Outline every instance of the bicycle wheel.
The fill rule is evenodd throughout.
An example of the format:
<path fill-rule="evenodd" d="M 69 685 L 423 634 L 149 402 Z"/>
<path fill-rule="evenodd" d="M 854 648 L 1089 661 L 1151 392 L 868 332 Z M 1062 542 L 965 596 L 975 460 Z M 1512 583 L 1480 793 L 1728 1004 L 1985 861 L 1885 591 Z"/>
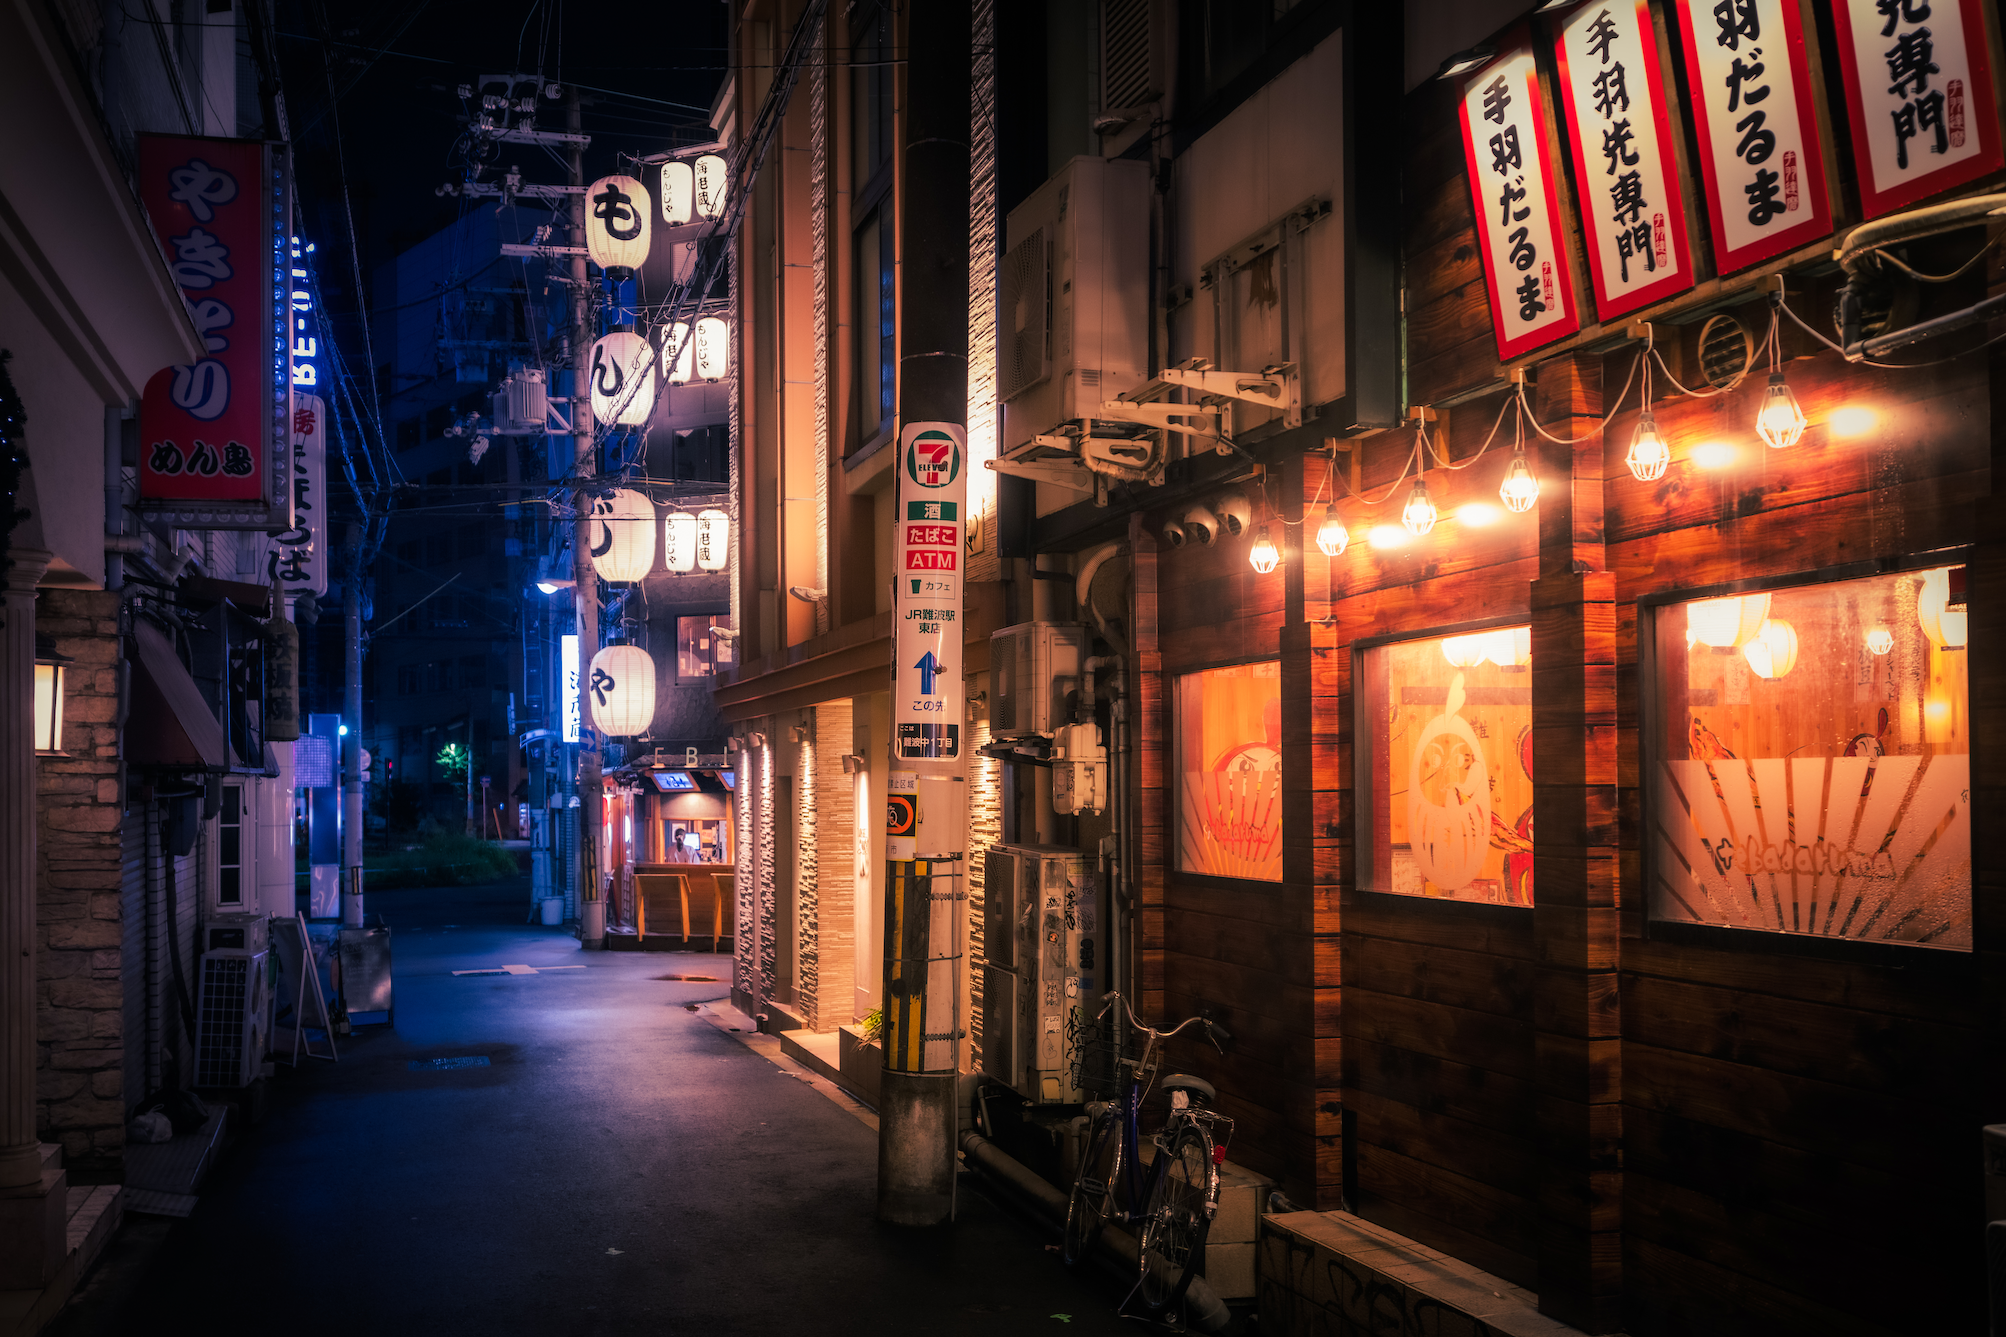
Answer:
<path fill-rule="evenodd" d="M 1210 1219 L 1206 1211 L 1209 1174 L 1212 1160 L 1212 1141 L 1201 1127 L 1190 1123 L 1178 1132 L 1169 1150 L 1157 1153 L 1168 1160 L 1154 1177 L 1139 1236 L 1141 1272 L 1138 1292 L 1150 1313 L 1161 1313 L 1175 1305 L 1182 1297 L 1201 1260 Z"/>
<path fill-rule="evenodd" d="M 1121 1171 L 1122 1141 L 1120 1119 L 1111 1109 L 1092 1123 L 1068 1205 L 1062 1247 L 1062 1259 L 1069 1266 L 1078 1264 L 1089 1255 L 1111 1211 L 1117 1189 L 1116 1181 Z"/>

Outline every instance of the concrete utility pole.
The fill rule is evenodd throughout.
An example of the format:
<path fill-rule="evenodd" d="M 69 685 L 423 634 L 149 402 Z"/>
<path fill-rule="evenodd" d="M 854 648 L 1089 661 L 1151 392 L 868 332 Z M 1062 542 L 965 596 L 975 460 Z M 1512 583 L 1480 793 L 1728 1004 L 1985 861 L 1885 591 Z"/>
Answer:
<path fill-rule="evenodd" d="M 349 731 L 340 740 L 342 800 L 342 920 L 345 927 L 360 928 L 363 922 L 364 861 L 363 854 L 363 787 L 360 776 L 360 754 L 363 732 L 361 571 L 362 527 L 352 523 L 347 527 L 344 543 L 347 570 L 343 600 L 344 624 L 345 696 L 342 717 Z"/>
<path fill-rule="evenodd" d="M 594 330 L 586 258 L 577 254 L 570 257 L 572 402 L 575 461 L 574 596 L 579 653 L 581 716 L 576 789 L 578 800 L 575 866 L 581 941 L 588 949 L 603 946 L 605 911 L 597 879 L 597 850 L 600 828 L 601 758 L 597 735 L 584 701 L 590 662 L 599 647 L 596 575 L 591 558 L 591 515 L 593 500 L 588 484 L 595 472 L 594 432 L 590 393 L 590 361 Z M 583 192 L 570 195 L 573 246 L 584 245 L 587 202 Z M 582 135 L 582 112 L 577 87 L 566 85 L 566 131 Z M 571 186 L 584 187 L 583 145 L 573 140 L 568 149 Z"/>
<path fill-rule="evenodd" d="M 880 1089 L 878 1217 L 896 1225 L 937 1226 L 953 1219 L 961 1022 L 960 1004 L 967 837 L 961 613 L 961 525 L 965 525 L 968 283 L 970 20 L 966 6 L 908 6 L 902 148 L 897 419 L 900 428 L 895 553 L 915 542 L 935 546 L 947 534 L 946 562 L 915 550 L 897 573 L 893 669 L 894 701 L 888 808 L 904 814 L 888 831 L 885 889 L 884 1069 Z"/>

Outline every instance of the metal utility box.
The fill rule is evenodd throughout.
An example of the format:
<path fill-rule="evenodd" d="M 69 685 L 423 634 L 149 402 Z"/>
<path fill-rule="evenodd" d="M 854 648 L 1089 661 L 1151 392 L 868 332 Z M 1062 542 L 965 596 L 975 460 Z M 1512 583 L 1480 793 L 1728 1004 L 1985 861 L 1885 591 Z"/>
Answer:
<path fill-rule="evenodd" d="M 1095 866 L 1078 850 L 1064 847 L 1005 845 L 987 852 L 986 871 L 983 1070 L 1034 1103 L 1072 1103 L 1083 1099 L 1078 1083 L 1079 1048 L 1106 984 L 1102 930 L 1105 914 Z"/>
<path fill-rule="evenodd" d="M 990 728 L 992 739 L 1049 736 L 1072 721 L 1067 697 L 1078 689 L 1086 653 L 1086 629 L 1080 625 L 1037 622 L 1014 625 L 991 634 L 991 686 Z"/>
<path fill-rule="evenodd" d="M 247 1086 L 261 1075 L 272 1023 L 269 952 L 230 948 L 205 952 L 201 958 L 196 1034 L 195 1085 L 202 1088 L 235 1089 Z"/>

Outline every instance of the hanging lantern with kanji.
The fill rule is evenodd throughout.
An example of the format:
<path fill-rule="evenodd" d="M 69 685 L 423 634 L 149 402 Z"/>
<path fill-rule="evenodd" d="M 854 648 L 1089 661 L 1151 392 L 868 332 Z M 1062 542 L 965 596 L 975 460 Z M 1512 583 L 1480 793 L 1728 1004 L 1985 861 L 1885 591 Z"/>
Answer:
<path fill-rule="evenodd" d="M 655 666 L 649 652 L 631 645 L 611 645 L 599 651 L 591 661 L 586 681 L 593 726 L 613 738 L 640 735 L 651 726 L 656 704 Z"/>
<path fill-rule="evenodd" d="M 691 222 L 694 198 L 694 180 L 691 164 L 683 161 L 671 161 L 662 164 L 660 176 L 660 191 L 663 223 L 668 226 L 681 226 Z"/>
<path fill-rule="evenodd" d="M 590 259 L 615 278 L 626 278 L 647 259 L 650 245 L 650 219 L 645 188 L 631 176 L 616 175 L 599 178 L 587 191 L 586 248 Z"/>
<path fill-rule="evenodd" d="M 654 505 L 646 495 L 630 489 L 619 489 L 593 502 L 591 559 L 599 576 L 609 582 L 630 582 L 642 580 L 652 569 L 655 549 L 656 515 Z"/>
<path fill-rule="evenodd" d="M 590 376 L 591 409 L 597 422 L 640 426 L 648 422 L 654 408 L 654 351 L 641 335 L 623 330 L 607 334 L 596 341 L 591 351 Z"/>
<path fill-rule="evenodd" d="M 674 511 L 669 514 L 664 524 L 664 555 L 666 568 L 672 573 L 685 574 L 696 569 L 699 540 L 699 523 L 696 515 L 683 511 Z"/>
<path fill-rule="evenodd" d="M 699 156 L 693 163 L 694 199 L 695 214 L 702 219 L 716 219 L 725 208 L 727 182 L 727 167 L 724 158 L 714 154 Z"/>
<path fill-rule="evenodd" d="M 726 512 L 714 508 L 701 511 L 697 517 L 697 561 L 700 568 L 706 571 L 722 571 L 728 565 L 730 533 L 730 519 Z"/>
<path fill-rule="evenodd" d="M 710 382 L 719 381 L 730 372 L 730 327 L 724 319 L 717 317 L 704 317 L 696 322 L 693 341 L 695 348 L 695 372 L 698 378 Z"/>
<path fill-rule="evenodd" d="M 661 352 L 662 369 L 667 382 L 672 385 L 682 385 L 690 382 L 695 358 L 695 340 L 689 323 L 678 321 L 670 323 L 663 337 Z"/>

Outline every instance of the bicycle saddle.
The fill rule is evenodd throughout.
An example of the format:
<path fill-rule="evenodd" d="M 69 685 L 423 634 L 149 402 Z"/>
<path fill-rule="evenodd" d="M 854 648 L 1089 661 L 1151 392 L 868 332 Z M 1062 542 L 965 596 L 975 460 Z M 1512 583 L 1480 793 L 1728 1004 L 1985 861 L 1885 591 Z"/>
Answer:
<path fill-rule="evenodd" d="M 1159 1080 L 1158 1085 L 1163 1091 L 1184 1090 L 1195 1104 L 1208 1105 L 1216 1100 L 1216 1088 L 1202 1077 L 1188 1074 L 1169 1074 Z"/>

